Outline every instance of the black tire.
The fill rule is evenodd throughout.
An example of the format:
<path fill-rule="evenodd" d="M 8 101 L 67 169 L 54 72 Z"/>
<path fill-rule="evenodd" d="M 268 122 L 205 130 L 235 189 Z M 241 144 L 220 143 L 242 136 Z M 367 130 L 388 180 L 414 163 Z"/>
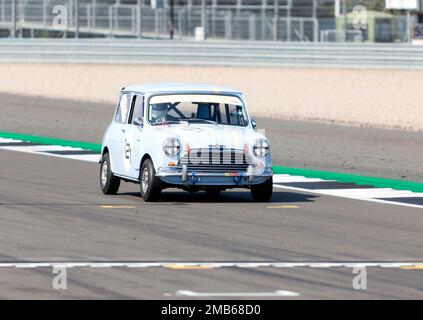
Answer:
<path fill-rule="evenodd" d="M 112 173 L 110 163 L 110 158 L 108 153 L 105 153 L 102 158 L 100 169 L 100 178 L 99 176 L 100 187 L 103 193 L 108 195 L 115 194 L 118 192 L 120 185 L 121 179 L 117 177 Z M 102 170 L 104 169 L 105 171 Z"/>
<path fill-rule="evenodd" d="M 222 190 L 218 188 L 210 187 L 208 187 L 205 191 L 207 195 L 207 197 L 211 199 L 215 199 L 218 198 Z"/>
<path fill-rule="evenodd" d="M 251 186 L 251 194 L 255 202 L 267 202 L 271 199 L 273 190 L 273 178 L 271 177 L 265 182 L 261 184 Z"/>
<path fill-rule="evenodd" d="M 161 182 L 160 178 L 156 177 L 156 174 L 153 163 L 151 159 L 146 159 L 143 163 L 141 167 L 140 174 L 140 192 L 143 199 L 148 202 L 156 201 L 160 198 L 161 190 Z"/>

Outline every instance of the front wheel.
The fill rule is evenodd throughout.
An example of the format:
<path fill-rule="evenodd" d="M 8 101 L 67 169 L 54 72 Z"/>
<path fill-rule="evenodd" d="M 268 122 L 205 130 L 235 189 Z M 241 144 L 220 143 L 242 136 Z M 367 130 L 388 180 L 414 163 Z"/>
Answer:
<path fill-rule="evenodd" d="M 251 194 L 253 198 L 256 202 L 267 202 L 271 199 L 273 190 L 273 178 L 271 177 L 265 182 L 261 184 L 251 186 Z"/>
<path fill-rule="evenodd" d="M 152 201 L 156 201 L 159 199 L 161 192 L 161 183 L 160 179 L 156 176 L 154 167 L 153 163 L 151 159 L 146 159 L 143 163 L 141 167 L 140 178 L 140 189 L 141 195 L 144 200 L 148 202 Z"/>
<path fill-rule="evenodd" d="M 100 170 L 100 186 L 103 193 L 104 194 L 115 194 L 118 192 L 120 185 L 121 179 L 115 176 L 112 172 L 110 162 L 110 158 L 108 153 L 105 153 L 102 158 Z"/>

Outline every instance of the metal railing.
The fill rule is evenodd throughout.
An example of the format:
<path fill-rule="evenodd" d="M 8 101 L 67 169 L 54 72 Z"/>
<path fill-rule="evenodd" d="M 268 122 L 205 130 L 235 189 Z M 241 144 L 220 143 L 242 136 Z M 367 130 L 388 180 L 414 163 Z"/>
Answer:
<path fill-rule="evenodd" d="M 82 37 L 99 37 L 168 38 L 170 26 L 170 8 L 166 0 L 165 6 L 153 9 L 148 1 L 142 0 L 135 0 L 130 4 L 123 4 L 118 1 L 114 3 L 88 0 L 0 0 L 0 26 L 3 30 L 0 36 L 9 37 L 14 34 L 18 37 L 59 37 L 63 38 L 74 37 L 76 33 Z M 292 0 L 281 0 L 278 9 L 279 15 L 275 16 L 275 5 L 265 0 L 258 0 L 256 5 L 248 5 L 239 0 L 234 4 L 223 4 L 213 0 L 205 12 L 205 33 L 208 38 L 225 39 L 301 41 L 319 41 L 319 23 L 317 15 L 317 7 L 320 0 L 313 1 L 310 7 L 303 8 L 305 16 L 295 16 L 292 12 Z M 175 0 L 173 24 L 176 38 L 193 38 L 197 27 L 203 24 L 201 6 L 195 5 L 193 1 L 187 0 L 187 4 L 179 4 Z M 64 19 L 60 19 L 60 25 L 57 17 L 59 13 L 64 15 Z M 60 7 L 65 11 L 58 11 Z"/>
<path fill-rule="evenodd" d="M 335 17 L 329 14 L 333 8 L 324 6 L 329 2 L 324 0 L 304 1 L 310 5 L 302 7 L 294 0 L 236 0 L 227 5 L 225 1 L 209 0 L 207 9 L 204 13 L 198 1 L 188 0 L 175 1 L 173 19 L 171 24 L 169 1 L 165 1 L 165 6 L 153 9 L 149 0 L 116 1 L 96 0 L 0 0 L 0 37 L 41 38 L 76 38 L 80 37 L 101 38 L 137 38 L 160 39 L 169 38 L 171 26 L 176 39 L 194 39 L 198 27 L 205 25 L 204 33 L 208 39 L 277 41 L 319 42 L 368 41 L 370 33 L 366 30 L 354 30 L 352 26 L 348 26 L 349 30 L 344 30 L 338 25 Z M 379 25 L 371 31 L 370 42 L 407 42 L 409 30 L 405 16 L 398 15 L 389 17 L 389 22 L 381 20 L 373 23 Z M 323 15 L 319 15 L 323 8 L 331 9 Z M 276 1 L 279 1 L 279 6 L 275 6 Z"/>
<path fill-rule="evenodd" d="M 22 39 L 10 40 L 2 39 L 0 43 L 0 62 L 44 62 L 77 63 L 152 64 L 201 65 L 240 66 L 277 66 L 371 68 L 400 68 L 423 69 L 423 46 L 414 46 L 403 44 L 329 44 L 266 42 L 227 41 L 209 41 L 201 42 L 197 41 L 167 40 L 158 41 L 150 40 L 137 40 L 51 39 Z"/>

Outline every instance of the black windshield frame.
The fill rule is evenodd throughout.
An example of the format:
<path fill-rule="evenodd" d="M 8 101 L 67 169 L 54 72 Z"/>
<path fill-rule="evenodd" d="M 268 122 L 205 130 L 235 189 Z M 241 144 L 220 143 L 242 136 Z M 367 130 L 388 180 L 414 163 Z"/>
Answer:
<path fill-rule="evenodd" d="M 222 93 L 208 92 L 201 93 L 195 92 L 167 92 L 161 93 L 153 94 L 149 96 L 145 105 L 146 109 L 145 111 L 146 115 L 146 121 L 149 125 L 154 126 L 159 125 L 159 123 L 151 123 L 149 120 L 150 116 L 151 108 L 150 102 L 151 98 L 158 96 L 175 95 L 199 95 L 197 96 L 209 95 L 222 96 L 235 97 L 239 99 L 245 115 L 245 125 L 237 124 L 225 123 L 215 122 L 219 125 L 229 126 L 236 127 L 248 127 L 250 123 L 250 119 L 244 102 L 241 96 L 237 94 Z M 197 124 L 212 124 L 208 122 L 202 123 L 198 120 Z M 185 121 L 181 118 L 181 122 Z"/>

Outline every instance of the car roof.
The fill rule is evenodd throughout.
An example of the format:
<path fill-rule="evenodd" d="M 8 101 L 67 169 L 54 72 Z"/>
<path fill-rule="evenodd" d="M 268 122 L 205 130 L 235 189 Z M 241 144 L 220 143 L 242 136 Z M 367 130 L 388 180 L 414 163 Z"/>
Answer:
<path fill-rule="evenodd" d="M 123 91 L 127 91 L 143 93 L 174 93 L 178 92 L 201 93 L 223 93 L 240 94 L 242 93 L 238 90 L 222 86 L 206 84 L 182 83 L 149 83 L 147 84 L 142 84 L 130 85 L 124 88 Z"/>

